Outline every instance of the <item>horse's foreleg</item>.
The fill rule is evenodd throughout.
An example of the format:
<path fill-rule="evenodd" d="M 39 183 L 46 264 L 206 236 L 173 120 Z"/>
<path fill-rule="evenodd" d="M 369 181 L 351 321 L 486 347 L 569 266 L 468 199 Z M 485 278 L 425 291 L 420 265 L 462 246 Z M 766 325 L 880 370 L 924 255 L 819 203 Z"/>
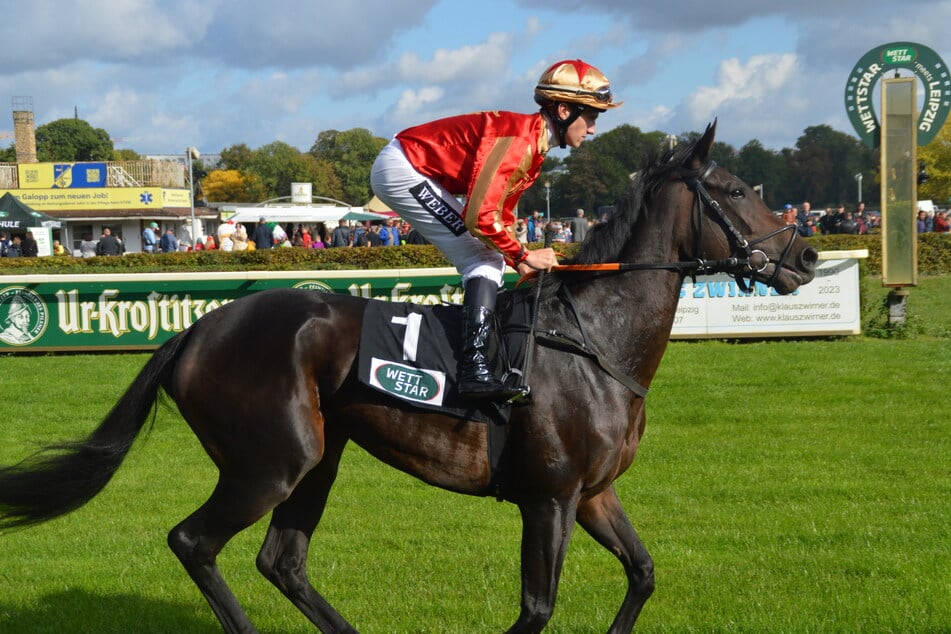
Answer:
<path fill-rule="evenodd" d="M 265 540 L 257 559 L 258 569 L 289 599 L 323 632 L 353 632 L 357 631 L 313 588 L 307 577 L 307 556 L 311 537 L 322 516 L 330 491 L 335 479 L 339 462 L 346 440 L 332 443 L 328 440 L 322 461 L 301 480 L 287 500 L 275 508 Z"/>
<path fill-rule="evenodd" d="M 514 625 L 508 630 L 512 633 L 541 632 L 552 616 L 562 567 L 575 520 L 576 510 L 576 500 L 566 501 L 549 500 L 543 503 L 520 505 L 523 526 L 521 548 L 521 575 L 522 595 L 520 616 Z"/>
<path fill-rule="evenodd" d="M 619 559 L 623 566 L 628 580 L 628 588 L 622 604 L 609 632 L 614 633 L 627 633 L 631 631 L 643 606 L 654 590 L 653 561 L 631 525 L 612 486 L 595 497 L 582 501 L 579 505 L 577 513 L 578 522 L 592 537 Z"/>

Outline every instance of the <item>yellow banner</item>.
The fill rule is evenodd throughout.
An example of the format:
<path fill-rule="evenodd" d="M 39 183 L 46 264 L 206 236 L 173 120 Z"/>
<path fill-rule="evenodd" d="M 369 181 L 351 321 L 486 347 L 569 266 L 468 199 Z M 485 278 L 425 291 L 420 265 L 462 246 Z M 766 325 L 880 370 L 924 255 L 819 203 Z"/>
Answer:
<path fill-rule="evenodd" d="M 58 210 L 100 210 L 105 211 L 121 209 L 160 209 L 164 207 L 184 208 L 190 206 L 190 191 L 186 189 L 168 189 L 157 187 L 144 187 L 140 188 L 111 188 L 68 190 L 60 189 L 0 190 L 0 197 L 7 191 L 20 201 L 38 211 L 46 212 Z"/>

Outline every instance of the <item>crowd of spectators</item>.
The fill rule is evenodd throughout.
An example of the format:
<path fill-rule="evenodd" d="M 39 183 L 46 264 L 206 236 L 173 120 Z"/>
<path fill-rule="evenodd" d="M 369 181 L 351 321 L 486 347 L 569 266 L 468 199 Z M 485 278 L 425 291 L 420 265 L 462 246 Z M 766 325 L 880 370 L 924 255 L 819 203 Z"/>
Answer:
<path fill-rule="evenodd" d="M 144 231 L 143 252 L 161 252 L 211 250 L 233 251 L 290 247 L 314 249 L 395 246 L 406 244 L 427 244 L 426 240 L 405 221 L 395 217 L 382 221 L 355 222 L 342 220 L 331 230 L 322 222 L 310 224 L 277 223 L 261 218 L 257 225 L 249 229 L 241 223 L 226 221 L 220 225 L 214 235 L 209 235 L 192 245 L 188 237 L 178 238 L 173 228 L 169 228 L 153 243 L 159 232 L 156 224 L 151 222 Z M 805 237 L 822 234 L 847 234 L 862 235 L 874 232 L 880 228 L 880 215 L 876 212 L 868 212 L 860 201 L 852 210 L 842 204 L 815 212 L 807 200 L 798 205 L 787 204 L 780 213 L 785 223 L 796 226 L 797 233 Z M 547 232 L 551 233 L 553 242 L 581 242 L 595 221 L 586 217 L 583 210 L 579 209 L 571 220 L 546 219 L 537 210 L 516 222 L 515 237 L 520 243 L 543 242 Z M 78 257 L 117 256 L 127 252 L 122 239 L 106 228 L 97 241 L 90 235 L 83 236 L 77 252 Z M 30 232 L 21 237 L 0 232 L 0 257 L 32 257 L 36 255 L 35 240 Z M 951 232 L 951 223 L 945 210 L 928 211 L 920 210 L 917 217 L 917 232 Z M 69 251 L 55 239 L 53 247 L 54 255 L 68 255 Z"/>

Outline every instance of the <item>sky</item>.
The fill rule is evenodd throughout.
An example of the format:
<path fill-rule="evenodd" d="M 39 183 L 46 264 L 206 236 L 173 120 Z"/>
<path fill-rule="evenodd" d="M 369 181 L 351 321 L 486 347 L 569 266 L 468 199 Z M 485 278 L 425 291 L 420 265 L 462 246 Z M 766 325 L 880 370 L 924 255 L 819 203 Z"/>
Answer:
<path fill-rule="evenodd" d="M 543 70 L 558 60 L 580 58 L 602 70 L 610 79 L 615 97 L 625 104 L 600 116 L 599 133 L 624 124 L 675 134 L 700 130 L 716 117 L 718 139 L 739 148 L 754 138 L 770 149 L 793 148 L 806 127 L 823 124 L 857 137 L 846 115 L 844 95 L 848 74 L 866 52 L 892 42 L 909 41 L 931 47 L 944 61 L 951 61 L 951 0 L 755 0 L 639 2 L 628 0 L 353 0 L 338 2 L 307 0 L 33 0 L 24 3 L 5 0 L 0 30 L 4 61 L 0 68 L 0 100 L 12 114 L 0 117 L 0 145 L 12 144 L 14 99 L 31 98 L 36 126 L 75 115 L 110 134 L 115 146 L 146 154 L 182 154 L 189 145 L 209 154 L 242 142 L 253 149 L 278 140 L 307 152 L 321 131 L 363 128 L 388 139 L 403 128 L 436 118 L 480 110 L 535 111 L 532 90 Z"/>

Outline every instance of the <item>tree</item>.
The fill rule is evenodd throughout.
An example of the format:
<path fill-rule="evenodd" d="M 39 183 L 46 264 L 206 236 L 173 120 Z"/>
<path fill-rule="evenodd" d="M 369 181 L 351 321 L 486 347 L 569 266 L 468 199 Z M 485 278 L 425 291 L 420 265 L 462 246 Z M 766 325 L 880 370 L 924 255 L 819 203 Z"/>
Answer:
<path fill-rule="evenodd" d="M 245 143 L 229 146 L 220 152 L 220 163 L 223 169 L 230 170 L 244 170 L 249 168 L 252 160 L 253 152 Z"/>
<path fill-rule="evenodd" d="M 112 160 L 117 161 L 132 161 L 141 160 L 141 156 L 133 150 L 129 149 L 118 149 L 114 150 Z"/>
<path fill-rule="evenodd" d="M 309 182 L 309 167 L 300 151 L 284 142 L 276 141 L 259 148 L 253 152 L 247 172 L 248 171 L 256 175 L 264 186 L 265 194 L 269 199 L 278 197 L 289 196 L 291 192 L 291 182 Z"/>
<path fill-rule="evenodd" d="M 781 154 L 765 149 L 759 140 L 753 140 L 744 145 L 737 154 L 735 174 L 750 186 L 762 185 L 764 204 L 775 210 L 788 196 L 785 186 L 787 178 L 787 163 Z"/>
<path fill-rule="evenodd" d="M 374 161 L 378 153 L 388 143 L 386 139 L 373 136 L 369 130 L 362 128 L 356 128 L 341 132 L 330 130 L 321 132 L 308 153 L 316 159 L 325 161 L 331 165 L 340 183 L 343 199 L 351 204 L 360 205 L 365 204 L 372 196 L 370 185 L 370 172 Z"/>
<path fill-rule="evenodd" d="M 213 170 L 202 182 L 204 193 L 207 200 L 213 202 L 225 202 L 258 203 L 266 197 L 266 192 L 260 180 L 252 174 L 244 174 L 238 170 Z"/>
<path fill-rule="evenodd" d="M 114 151 L 113 144 L 107 132 L 99 128 L 94 128 L 87 122 L 77 118 L 57 120 L 36 128 L 36 137 L 37 159 L 41 162 L 106 161 L 112 160 Z"/>
<path fill-rule="evenodd" d="M 797 195 L 794 200 L 809 200 L 824 205 L 841 204 L 854 199 L 855 183 L 854 175 L 859 172 L 870 173 L 876 171 L 875 152 L 860 142 L 857 138 L 837 131 L 827 125 L 807 127 L 797 141 L 796 148 L 791 155 L 789 181 Z"/>
<path fill-rule="evenodd" d="M 918 195 L 919 200 L 931 199 L 938 205 L 944 207 L 951 203 L 951 119 L 947 119 L 938 134 L 929 144 L 918 149 L 918 156 L 919 162 L 924 162 L 929 178 L 927 182 L 919 186 Z"/>

